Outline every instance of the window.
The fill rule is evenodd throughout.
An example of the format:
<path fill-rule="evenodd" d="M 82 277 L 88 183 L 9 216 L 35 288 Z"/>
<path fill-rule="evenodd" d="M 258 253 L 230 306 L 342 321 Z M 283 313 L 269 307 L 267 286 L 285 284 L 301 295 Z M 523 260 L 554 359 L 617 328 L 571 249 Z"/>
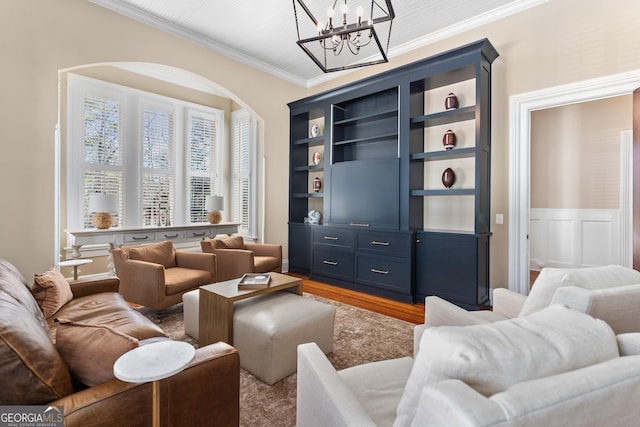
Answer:
<path fill-rule="evenodd" d="M 88 78 L 69 74 L 69 130 L 67 150 L 67 229 L 91 228 L 91 214 L 88 207 L 89 195 L 97 193 L 119 195 L 119 207 L 113 226 L 151 226 L 207 222 L 207 214 L 204 207 L 205 195 L 224 193 L 220 175 L 220 154 L 223 138 L 224 112 L 220 110 Z"/>
<path fill-rule="evenodd" d="M 255 163 L 255 121 L 245 109 L 232 112 L 231 121 L 232 132 L 231 151 L 231 210 L 231 221 L 240 223 L 239 232 L 249 235 L 255 233 L 255 204 L 252 197 L 255 192 L 255 184 L 256 178 L 252 172 L 256 170 Z"/>
<path fill-rule="evenodd" d="M 80 169 L 85 190 L 81 202 L 83 210 L 82 220 L 83 228 L 91 227 L 91 215 L 89 211 L 89 194 L 97 193 L 106 194 L 122 194 L 123 170 L 121 132 L 121 105 L 119 101 L 100 97 L 88 96 L 83 99 L 83 107 L 84 113 L 82 117 L 83 132 L 82 137 L 83 161 Z M 118 224 L 119 211 L 114 216 L 114 227 Z"/>
<path fill-rule="evenodd" d="M 217 195 L 219 190 L 216 186 L 215 172 L 217 145 L 216 127 L 218 123 L 214 115 L 197 114 L 192 112 L 188 118 L 189 157 L 188 161 L 189 191 L 190 195 L 189 202 L 190 223 L 207 222 L 207 212 L 205 208 L 205 200 L 207 195 Z"/>

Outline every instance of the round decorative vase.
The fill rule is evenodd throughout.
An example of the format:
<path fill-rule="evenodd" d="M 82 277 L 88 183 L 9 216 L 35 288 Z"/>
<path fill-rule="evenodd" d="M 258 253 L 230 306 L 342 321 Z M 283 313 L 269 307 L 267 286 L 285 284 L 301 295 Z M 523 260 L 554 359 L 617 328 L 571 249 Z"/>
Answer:
<path fill-rule="evenodd" d="M 217 224 L 221 222 L 222 216 L 221 212 L 218 210 L 213 210 L 208 212 L 208 219 L 209 223 L 213 224 Z"/>
<path fill-rule="evenodd" d="M 445 109 L 448 110 L 454 109 L 458 108 L 458 100 L 457 96 L 453 93 L 449 93 L 445 100 Z"/>
<path fill-rule="evenodd" d="M 311 128 L 310 134 L 311 132 L 311 137 L 317 137 L 319 134 L 319 125 L 317 124 L 313 124 Z"/>
<path fill-rule="evenodd" d="M 442 175 L 442 181 L 443 185 L 447 188 L 451 188 L 455 182 L 455 175 L 454 171 L 450 168 L 446 168 L 448 169 L 445 169 Z"/>
<path fill-rule="evenodd" d="M 111 227 L 112 223 L 112 217 L 110 213 L 106 212 L 96 212 L 92 218 L 92 224 L 98 229 L 107 229 Z"/>
<path fill-rule="evenodd" d="M 450 150 L 454 148 L 456 144 L 457 139 L 455 133 L 451 130 L 447 130 L 443 137 L 443 143 L 444 147 L 446 150 Z"/>
<path fill-rule="evenodd" d="M 322 183 L 320 178 L 318 177 L 316 177 L 313 182 L 313 188 L 315 192 L 319 192 L 320 191 L 322 187 Z"/>

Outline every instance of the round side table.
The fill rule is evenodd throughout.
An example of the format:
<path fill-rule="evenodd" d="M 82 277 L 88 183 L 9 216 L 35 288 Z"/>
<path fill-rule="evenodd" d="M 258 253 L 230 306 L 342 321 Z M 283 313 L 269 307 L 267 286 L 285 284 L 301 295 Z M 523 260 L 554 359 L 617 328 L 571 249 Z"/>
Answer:
<path fill-rule="evenodd" d="M 160 380 L 176 374 L 183 370 L 195 356 L 195 348 L 188 343 L 177 341 L 167 340 L 144 345 L 131 350 L 121 356 L 115 361 L 113 370 L 115 377 L 123 381 L 134 383 L 152 382 L 153 390 L 152 396 L 153 402 L 153 427 L 160 426 Z"/>
<path fill-rule="evenodd" d="M 73 276 L 74 280 L 78 280 L 78 267 L 81 265 L 88 264 L 92 262 L 94 260 L 90 259 L 72 259 L 70 260 L 62 261 L 57 264 L 61 267 L 73 267 Z"/>

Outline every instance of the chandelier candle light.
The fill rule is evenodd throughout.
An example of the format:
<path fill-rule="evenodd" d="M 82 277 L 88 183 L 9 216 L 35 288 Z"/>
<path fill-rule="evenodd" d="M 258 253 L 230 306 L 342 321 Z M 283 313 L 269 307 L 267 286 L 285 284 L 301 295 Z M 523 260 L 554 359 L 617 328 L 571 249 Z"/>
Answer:
<path fill-rule="evenodd" d="M 390 37 L 392 20 L 395 16 L 390 0 L 348 0 L 332 0 L 325 19 L 322 8 L 326 9 L 326 0 L 293 0 L 298 38 L 297 43 L 324 72 L 337 71 L 388 62 L 387 54 Z"/>

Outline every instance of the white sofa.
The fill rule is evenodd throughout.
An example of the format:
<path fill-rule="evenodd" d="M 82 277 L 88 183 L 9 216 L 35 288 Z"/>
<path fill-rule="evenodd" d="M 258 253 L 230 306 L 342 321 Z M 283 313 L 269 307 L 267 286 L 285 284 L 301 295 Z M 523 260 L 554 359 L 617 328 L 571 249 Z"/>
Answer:
<path fill-rule="evenodd" d="M 303 344 L 298 347 L 297 425 L 301 427 L 314 426 L 392 426 L 396 427 L 413 426 L 538 426 L 543 425 L 582 426 L 635 426 L 640 415 L 640 333 L 616 335 L 605 322 L 562 305 L 553 305 L 527 316 L 468 326 L 444 326 L 429 328 L 422 335 L 421 347 L 415 359 L 406 358 L 376 362 L 336 371 L 320 349 L 313 343 Z"/>
<path fill-rule="evenodd" d="M 468 311 L 434 295 L 425 299 L 425 323 L 414 329 L 414 355 L 418 350 L 421 336 L 425 329 L 434 326 L 473 325 L 523 316 L 536 312 L 554 303 L 563 304 L 604 320 L 612 327 L 615 333 L 640 332 L 640 272 L 617 264 L 599 267 L 574 269 L 562 268 L 544 268 L 536 280 L 528 296 L 523 295 L 503 288 L 496 288 L 493 292 L 493 310 Z"/>

